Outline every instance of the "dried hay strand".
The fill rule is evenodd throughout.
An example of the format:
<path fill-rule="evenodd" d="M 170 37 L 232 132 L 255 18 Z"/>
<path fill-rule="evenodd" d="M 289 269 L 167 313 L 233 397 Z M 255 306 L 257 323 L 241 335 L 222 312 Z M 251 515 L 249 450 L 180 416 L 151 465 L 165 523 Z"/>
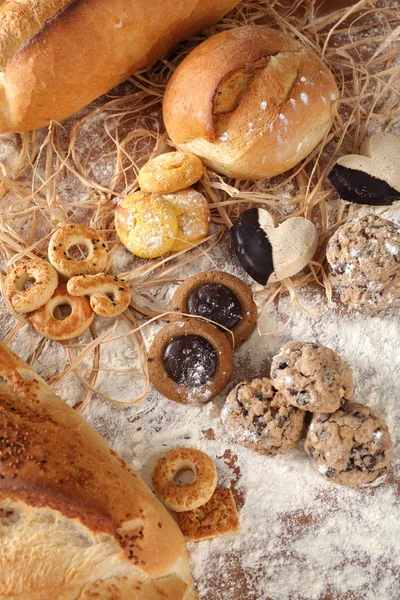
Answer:
<path fill-rule="evenodd" d="M 82 410 L 94 392 L 117 406 L 131 406 L 145 398 L 149 388 L 143 330 L 148 324 L 168 316 L 163 306 L 158 310 L 142 306 L 139 300 L 153 288 L 166 288 L 180 281 L 182 269 L 193 265 L 193 272 L 200 257 L 206 257 L 213 268 L 212 251 L 223 243 L 227 231 L 241 211 L 253 205 L 264 205 L 282 221 L 293 216 L 302 215 L 314 221 L 320 233 L 320 246 L 314 261 L 299 275 L 256 292 L 255 297 L 262 310 L 282 294 L 289 294 L 294 307 L 300 305 L 299 290 L 311 284 L 325 292 L 328 307 L 332 297 L 332 289 L 324 267 L 324 250 L 327 240 L 337 226 L 357 209 L 341 202 L 328 184 L 326 175 L 339 155 L 357 151 L 366 134 L 397 127 L 400 115 L 399 56 L 400 18 L 396 2 L 362 0 L 350 7 L 323 14 L 317 13 L 315 0 L 297 1 L 288 5 L 277 1 L 249 0 L 242 3 L 216 26 L 178 45 L 174 52 L 151 68 L 140 72 L 63 123 L 52 122 L 48 129 L 19 135 L 0 135 L 0 252 L 2 273 L 0 287 L 7 269 L 22 258 L 46 258 L 48 237 L 57 225 L 79 221 L 100 230 L 111 249 L 111 272 L 121 275 L 133 289 L 132 303 L 126 313 L 100 332 L 94 324 L 88 336 L 64 344 L 65 366 L 47 377 L 51 384 L 59 384 L 72 372 L 82 385 L 84 392 L 76 409 Z M 239 181 L 226 178 L 208 170 L 198 187 L 209 199 L 213 226 L 207 239 L 195 247 L 152 261 L 132 260 L 125 271 L 118 260 L 119 244 L 114 227 L 113 218 L 116 205 L 125 195 L 137 189 L 137 171 L 149 158 L 170 149 L 172 145 L 163 129 L 161 107 L 164 88 L 172 72 L 193 47 L 208 36 L 224 29 L 252 23 L 269 25 L 297 38 L 317 52 L 334 74 L 341 93 L 332 130 L 311 154 L 295 168 L 279 177 L 263 181 Z M 138 368 L 122 372 L 141 381 L 141 393 L 129 401 L 123 402 L 101 391 L 98 386 L 99 373 L 111 372 L 116 378 L 123 370 L 109 370 L 100 362 L 105 345 L 128 337 L 135 345 Z M 6 301 L 0 313 L 5 342 L 14 343 L 27 321 L 18 315 L 9 316 L 11 308 Z M 31 364 L 39 359 L 46 345 L 42 339 L 28 358 Z M 125 329 L 118 333 L 121 323 Z"/>

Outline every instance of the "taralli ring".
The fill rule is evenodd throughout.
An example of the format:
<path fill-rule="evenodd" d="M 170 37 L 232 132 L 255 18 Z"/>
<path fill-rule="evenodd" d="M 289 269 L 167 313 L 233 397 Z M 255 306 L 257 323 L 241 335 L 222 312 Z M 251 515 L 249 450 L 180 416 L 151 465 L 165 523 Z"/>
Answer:
<path fill-rule="evenodd" d="M 50 262 L 57 271 L 68 279 L 76 275 L 85 274 L 96 274 L 105 270 L 108 262 L 108 253 L 104 241 L 96 230 L 79 224 L 72 224 L 63 226 L 56 230 L 50 238 L 48 253 Z M 85 247 L 88 255 L 82 260 L 72 257 L 70 250 L 75 246 Z"/>
<path fill-rule="evenodd" d="M 34 311 L 46 303 L 52 296 L 58 284 L 58 275 L 56 271 L 48 262 L 39 259 L 37 260 L 28 260 L 17 264 L 9 274 L 5 277 L 5 293 L 13 309 L 18 313 L 23 314 Z M 32 286 L 25 289 L 26 283 L 32 282 Z"/>
<path fill-rule="evenodd" d="M 44 306 L 32 313 L 30 320 L 34 328 L 43 336 L 52 340 L 64 340 L 74 338 L 85 332 L 90 326 L 94 317 L 89 301 L 86 297 L 73 297 L 68 294 L 66 286 L 62 284 L 56 290 L 53 295 Z M 56 308 L 67 304 L 71 309 L 71 314 L 62 320 L 58 320 L 54 315 Z"/>
<path fill-rule="evenodd" d="M 140 187 L 143 191 L 161 194 L 169 193 L 181 190 L 190 186 L 198 181 L 204 175 L 204 168 L 200 159 L 196 155 L 180 152 L 170 152 L 158 156 L 150 160 L 139 172 L 138 181 Z"/>
<path fill-rule="evenodd" d="M 67 291 L 72 296 L 89 296 L 90 306 L 95 313 L 103 317 L 114 317 L 124 312 L 129 305 L 131 298 L 131 293 L 129 288 L 125 282 L 117 277 L 101 273 L 96 275 L 87 275 L 76 276 L 70 279 L 67 284 Z"/>
<path fill-rule="evenodd" d="M 217 469 L 211 458 L 206 454 L 198 450 L 189 448 L 177 448 L 169 451 L 157 462 L 152 478 L 154 488 L 157 495 L 168 508 L 177 512 L 182 512 L 196 509 L 209 501 L 215 490 L 217 483 Z M 190 469 L 195 477 L 192 482 L 181 485 L 174 481 L 179 472 Z"/>

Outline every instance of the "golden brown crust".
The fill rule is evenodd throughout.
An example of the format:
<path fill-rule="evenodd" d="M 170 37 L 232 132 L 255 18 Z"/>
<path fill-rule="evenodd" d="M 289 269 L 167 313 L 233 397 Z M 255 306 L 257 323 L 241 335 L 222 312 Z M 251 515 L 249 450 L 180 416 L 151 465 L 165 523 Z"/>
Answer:
<path fill-rule="evenodd" d="M 202 285 L 210 283 L 222 284 L 231 290 L 237 297 L 242 307 L 242 319 L 231 330 L 234 338 L 235 348 L 248 339 L 255 327 L 257 320 L 257 308 L 254 302 L 251 290 L 244 282 L 232 275 L 222 271 L 204 271 L 196 274 L 189 278 L 180 285 L 175 292 L 170 305 L 170 321 L 173 322 L 181 319 L 182 317 L 179 313 L 188 314 L 188 300 L 193 290 Z M 228 332 L 224 332 L 230 342 L 233 336 Z"/>
<path fill-rule="evenodd" d="M 152 578 L 176 573 L 189 585 L 191 580 L 188 572 L 186 550 L 182 536 L 173 520 L 140 479 L 91 427 L 63 401 L 16 355 L 0 343 L 0 375 L 4 382 L 0 389 L 0 427 L 2 434 L 0 441 L 0 501 L 7 500 L 21 501 L 33 507 L 58 511 L 68 518 L 77 520 L 95 534 L 110 534 L 121 548 L 121 558 Z"/>
<path fill-rule="evenodd" d="M 52 340 L 65 340 L 77 337 L 86 331 L 90 326 L 94 318 L 94 314 L 89 301 L 86 297 L 74 297 L 68 294 L 66 285 L 62 284 L 57 287 L 51 298 L 42 306 L 31 314 L 29 318 L 34 328 L 43 336 Z M 70 306 L 72 312 L 62 320 L 57 319 L 54 315 L 56 308 L 62 306 Z"/>
<path fill-rule="evenodd" d="M 94 275 L 88 275 L 76 276 L 70 279 L 67 284 L 67 291 L 72 296 L 89 296 L 91 309 L 97 314 L 104 317 L 116 317 L 127 309 L 130 303 L 131 297 L 131 292 L 127 284 L 120 278 L 102 273 Z"/>
<path fill-rule="evenodd" d="M 210 500 L 202 506 L 192 511 L 184 512 L 178 514 L 178 522 L 186 540 L 191 541 L 197 541 L 238 532 L 240 527 L 236 504 L 231 490 L 226 488 L 222 488 L 215 491 Z"/>
<path fill-rule="evenodd" d="M 5 293 L 13 309 L 18 313 L 22 314 L 34 311 L 44 305 L 52 296 L 58 284 L 58 275 L 55 269 L 46 261 L 38 259 L 32 260 L 22 261 L 15 265 L 5 278 Z M 26 284 L 32 280 L 32 287 L 25 288 Z"/>
<path fill-rule="evenodd" d="M 338 91 L 332 74 L 314 52 L 281 32 L 262 26 L 247 26 L 221 32 L 202 43 L 185 58 L 173 74 L 166 88 L 163 105 L 163 117 L 170 138 L 181 150 L 197 154 L 205 164 L 217 171 L 236 178 L 256 179 L 270 177 L 286 171 L 308 155 L 329 129 L 333 116 L 333 102 L 338 96 Z"/>
<path fill-rule="evenodd" d="M 4 20 L 4 39 L 10 31 L 15 32 L 10 42 L 6 39 L 0 48 L 3 65 L 3 79 L 0 88 L 0 132 L 30 130 L 48 125 L 51 119 L 59 121 L 69 116 L 125 79 L 137 69 L 153 64 L 182 39 L 214 23 L 237 4 L 237 0 L 176 0 L 173 4 L 160 0 L 153 0 L 145 3 L 135 0 L 77 0 L 66 2 L 61 0 L 34 0 L 32 15 L 27 14 L 26 8 L 10 2 L 5 4 L 1 9 Z"/>

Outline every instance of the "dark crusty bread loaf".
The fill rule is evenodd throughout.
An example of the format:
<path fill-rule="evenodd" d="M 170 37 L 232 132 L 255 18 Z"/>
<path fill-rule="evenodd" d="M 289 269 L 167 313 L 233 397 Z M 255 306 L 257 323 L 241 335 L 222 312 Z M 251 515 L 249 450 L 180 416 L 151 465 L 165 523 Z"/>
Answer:
<path fill-rule="evenodd" d="M 193 592 L 184 540 L 175 522 L 142 481 L 90 426 L 62 400 L 54 394 L 47 384 L 26 364 L 0 343 L 0 597 L 15 600 L 74 600 L 87 598 L 125 600 L 192 600 L 197 597 Z"/>
<path fill-rule="evenodd" d="M 36 129 L 48 125 L 51 119 L 59 121 L 69 116 L 125 79 L 136 70 L 152 64 L 184 38 L 216 22 L 239 1 L 236 0 L 8 0 L 0 5 L 0 132 Z"/>
<path fill-rule="evenodd" d="M 248 26 L 227 30 L 213 36 L 195 48 L 180 64 L 168 83 L 163 102 L 164 121 L 171 140 L 182 150 L 196 154 L 209 166 L 218 172 L 240 179 L 259 179 L 273 176 L 288 170 L 308 155 L 322 139 L 331 126 L 333 115 L 333 103 L 338 97 L 338 90 L 333 75 L 313 51 L 296 40 L 280 32 L 264 26 Z"/>

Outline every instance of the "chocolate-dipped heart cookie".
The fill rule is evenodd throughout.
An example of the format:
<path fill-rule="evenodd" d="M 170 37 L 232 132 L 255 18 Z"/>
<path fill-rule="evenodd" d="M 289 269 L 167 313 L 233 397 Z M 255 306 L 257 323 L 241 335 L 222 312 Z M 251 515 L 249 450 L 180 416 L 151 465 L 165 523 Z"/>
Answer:
<path fill-rule="evenodd" d="M 365 140 L 361 147 L 359 155 L 347 155 L 339 158 L 328 176 L 330 182 L 342 199 L 350 202 L 367 205 L 392 205 L 396 200 L 400 200 L 400 137 L 392 133 L 378 133 Z"/>
<path fill-rule="evenodd" d="M 221 271 L 207 271 L 196 274 L 185 281 L 177 288 L 171 302 L 170 309 L 172 313 L 170 317 L 171 322 L 182 319 L 182 313 L 203 317 L 221 326 L 221 330 L 231 342 L 232 337 L 226 329 L 232 331 L 235 348 L 244 342 L 251 334 L 255 326 L 257 318 L 257 311 L 250 288 L 238 278 Z"/>
<path fill-rule="evenodd" d="M 243 268 L 254 280 L 263 285 L 285 279 L 294 275 L 303 269 L 312 258 L 317 248 L 318 240 L 318 233 L 312 222 L 302 217 L 294 217 L 289 219 L 277 226 L 273 216 L 264 209 L 250 208 L 240 215 L 231 231 L 233 250 Z"/>
<path fill-rule="evenodd" d="M 172 322 L 161 329 L 156 336 L 149 351 L 148 360 L 149 379 L 159 392 L 171 400 L 182 403 L 204 403 L 210 400 L 224 389 L 232 376 L 233 364 L 233 356 L 231 346 L 226 336 L 215 327 L 200 319 L 189 319 L 185 321 Z"/>

